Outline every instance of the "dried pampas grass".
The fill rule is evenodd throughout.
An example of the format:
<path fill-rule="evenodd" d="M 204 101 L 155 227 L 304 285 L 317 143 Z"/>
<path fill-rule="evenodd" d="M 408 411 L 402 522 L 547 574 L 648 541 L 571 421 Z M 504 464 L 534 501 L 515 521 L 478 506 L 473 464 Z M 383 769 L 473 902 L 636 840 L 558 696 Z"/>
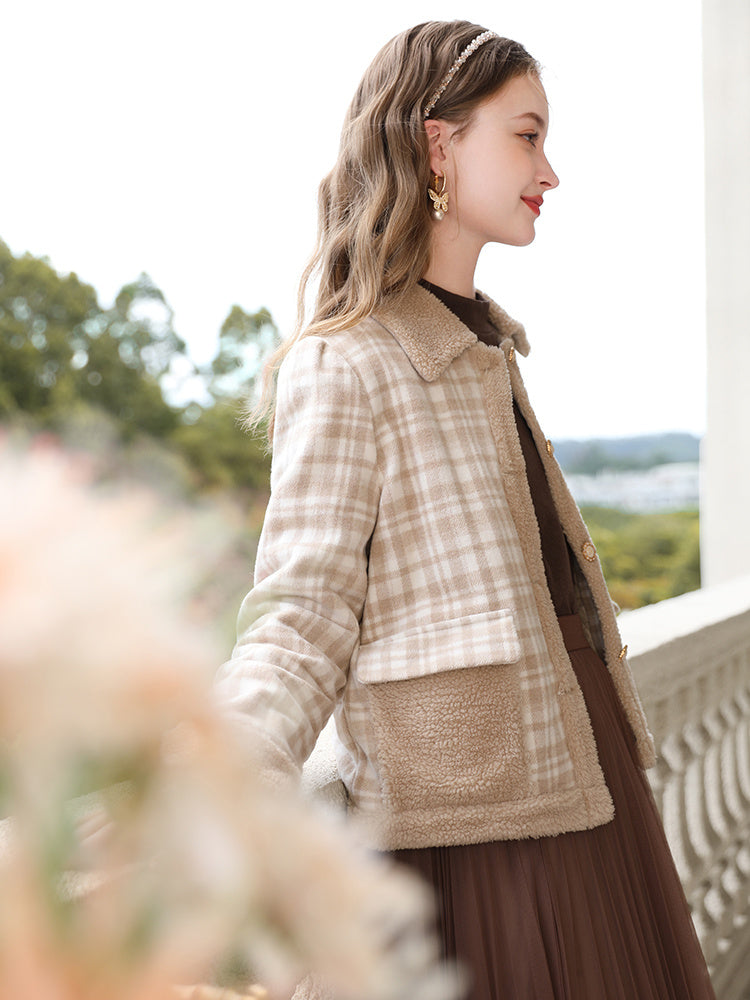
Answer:
<path fill-rule="evenodd" d="M 49 444 L 20 451 L 0 444 L 0 790 L 6 815 L 0 864 L 0 1000 L 165 1000 L 245 996 L 289 997 L 297 980 L 313 969 L 336 995 L 347 1000 L 448 1000 L 457 995 L 456 980 L 438 967 L 427 891 L 411 877 L 360 850 L 343 827 L 286 793 L 262 787 L 250 752 L 234 743 L 209 694 L 214 668 L 224 658 L 204 623 L 196 621 L 191 512 L 167 510 L 153 494 L 98 490 L 86 465 Z M 177 983 L 211 982 L 214 986 L 175 987 Z"/>

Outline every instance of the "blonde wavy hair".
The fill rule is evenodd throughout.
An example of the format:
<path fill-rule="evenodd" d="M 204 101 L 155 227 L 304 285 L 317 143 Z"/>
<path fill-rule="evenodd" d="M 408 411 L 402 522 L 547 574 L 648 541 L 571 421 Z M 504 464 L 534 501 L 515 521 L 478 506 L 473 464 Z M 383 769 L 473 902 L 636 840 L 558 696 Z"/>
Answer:
<path fill-rule="evenodd" d="M 415 284 L 424 275 L 430 260 L 433 221 L 427 191 L 431 176 L 423 110 L 462 50 L 486 28 L 466 21 L 422 23 L 395 36 L 380 50 L 362 78 L 345 117 L 337 162 L 319 186 L 317 245 L 299 283 L 297 324 L 294 331 L 270 357 L 263 370 L 260 398 L 247 416 L 247 425 L 254 430 L 268 419 L 269 439 L 272 433 L 276 373 L 287 352 L 301 336 L 339 331 L 352 326 Z M 539 66 L 520 43 L 501 37 L 492 37 L 470 56 L 431 109 L 429 117 L 468 127 L 476 107 L 515 77 L 540 73 Z M 316 274 L 319 279 L 311 320 L 305 323 L 305 301 L 309 283 Z"/>

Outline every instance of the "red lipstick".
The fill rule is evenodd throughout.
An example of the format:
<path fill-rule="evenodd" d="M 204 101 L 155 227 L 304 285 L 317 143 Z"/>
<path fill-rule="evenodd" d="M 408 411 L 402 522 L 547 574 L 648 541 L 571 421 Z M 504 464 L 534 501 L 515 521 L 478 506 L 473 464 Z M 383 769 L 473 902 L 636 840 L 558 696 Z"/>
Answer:
<path fill-rule="evenodd" d="M 542 196 L 538 196 L 536 197 L 522 197 L 522 199 L 530 208 L 536 216 L 539 216 L 541 207 L 543 200 Z"/>

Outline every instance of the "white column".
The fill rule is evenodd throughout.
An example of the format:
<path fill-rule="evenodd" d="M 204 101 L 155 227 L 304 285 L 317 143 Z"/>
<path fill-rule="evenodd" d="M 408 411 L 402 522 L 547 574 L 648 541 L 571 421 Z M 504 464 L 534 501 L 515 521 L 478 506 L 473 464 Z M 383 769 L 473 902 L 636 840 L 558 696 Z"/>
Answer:
<path fill-rule="evenodd" d="M 709 586 L 750 572 L 750 0 L 703 0 L 703 33 L 705 124 L 706 218 L 707 364 L 707 430 L 702 456 L 701 543 L 702 583 Z"/>

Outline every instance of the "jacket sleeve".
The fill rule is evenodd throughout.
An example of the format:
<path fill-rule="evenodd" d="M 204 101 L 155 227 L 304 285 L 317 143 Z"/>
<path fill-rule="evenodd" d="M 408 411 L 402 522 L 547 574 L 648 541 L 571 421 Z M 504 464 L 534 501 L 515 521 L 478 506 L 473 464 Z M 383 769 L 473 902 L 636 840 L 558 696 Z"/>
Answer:
<path fill-rule="evenodd" d="M 254 586 L 240 608 L 237 640 L 231 659 L 219 670 L 215 690 L 222 707 L 233 721 L 259 741 L 263 768 L 270 781 L 298 775 L 345 684 L 351 657 L 359 640 L 359 627 L 367 586 L 367 549 L 377 516 L 380 488 L 372 415 L 369 400 L 357 374 L 326 340 L 304 337 L 289 353 L 279 372 L 270 495 L 256 558 Z"/>

